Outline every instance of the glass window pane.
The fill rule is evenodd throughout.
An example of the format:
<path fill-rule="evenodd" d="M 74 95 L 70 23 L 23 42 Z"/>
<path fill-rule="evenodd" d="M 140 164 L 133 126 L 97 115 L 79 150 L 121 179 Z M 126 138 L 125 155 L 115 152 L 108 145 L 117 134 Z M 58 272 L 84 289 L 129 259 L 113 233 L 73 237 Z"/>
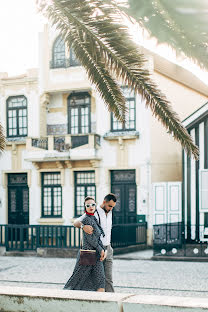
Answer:
<path fill-rule="evenodd" d="M 89 108 L 87 107 L 82 107 L 81 110 L 81 133 L 88 133 L 89 131 L 89 125 L 88 127 L 89 122 L 89 118 L 88 116 L 89 112 Z"/>
<path fill-rule="evenodd" d="M 7 122 L 8 124 L 8 136 L 18 136 L 27 135 L 27 108 L 21 108 L 27 106 L 27 101 L 25 97 L 23 96 L 18 96 L 16 97 L 12 97 L 7 100 L 8 118 Z"/>
<path fill-rule="evenodd" d="M 54 187 L 53 190 L 53 195 L 54 211 L 54 215 L 61 215 L 61 208 L 62 204 L 61 199 L 61 187 Z"/>
<path fill-rule="evenodd" d="M 71 111 L 71 133 L 74 134 L 78 134 L 78 108 L 72 108 Z"/>
<path fill-rule="evenodd" d="M 28 129 L 24 128 L 22 130 L 22 135 L 27 135 L 27 130 Z"/>
<path fill-rule="evenodd" d="M 76 207 L 77 215 L 80 215 L 84 213 L 84 207 L 85 191 L 85 187 L 77 186 L 76 189 Z"/>
<path fill-rule="evenodd" d="M 70 50 L 70 66 L 80 66 L 80 63 L 78 59 L 77 59 L 74 51 L 72 47 Z"/>
<path fill-rule="evenodd" d="M 13 121 L 10 117 L 9 119 L 9 128 L 12 128 L 13 126 Z"/>
<path fill-rule="evenodd" d="M 18 96 L 16 97 L 11 97 L 7 100 L 7 104 L 8 108 L 22 107 L 26 107 L 27 106 L 27 102 L 25 97 L 23 96 Z"/>
<path fill-rule="evenodd" d="M 10 110 L 8 112 L 8 117 L 12 117 L 13 116 L 13 112 L 14 111 Z"/>
<path fill-rule="evenodd" d="M 76 215 L 81 215 L 84 211 L 84 198 L 87 196 L 92 196 L 95 198 L 96 193 L 95 180 L 95 172 L 93 171 L 89 172 L 76 172 L 75 175 L 75 189 Z"/>
<path fill-rule="evenodd" d="M 116 119 L 113 115 L 113 129 L 111 130 L 122 130 L 123 126 L 121 122 L 116 120 Z"/>
<path fill-rule="evenodd" d="M 51 189 L 49 188 L 44 188 L 43 197 L 43 202 L 44 208 L 43 206 L 44 215 L 46 216 L 50 216 L 51 214 L 52 203 L 51 198 Z"/>
<path fill-rule="evenodd" d="M 59 36 L 56 40 L 54 44 L 53 51 L 53 62 L 54 67 L 65 67 L 65 43 L 63 39 Z"/>
<path fill-rule="evenodd" d="M 89 127 L 90 107 L 90 97 L 87 93 L 84 93 L 80 94 L 73 94 L 75 95 L 69 97 L 68 101 L 70 109 L 71 120 L 70 121 L 70 128 L 71 134 L 85 133 L 89 133 Z"/>
<path fill-rule="evenodd" d="M 122 87 L 123 93 L 126 99 L 126 103 L 128 110 L 125 117 L 125 123 L 122 123 L 118 121 L 117 120 L 113 114 L 111 115 L 112 121 L 112 131 L 128 130 L 135 129 L 135 95 L 134 91 L 132 91 L 127 87 Z"/>
<path fill-rule="evenodd" d="M 95 186 L 88 186 L 87 189 L 87 196 L 93 196 L 91 197 L 95 198 L 95 194 L 96 196 L 95 191 Z"/>
<path fill-rule="evenodd" d="M 61 182 L 60 173 L 42 173 L 43 177 L 43 186 L 42 184 L 43 192 L 43 212 L 44 216 L 61 216 L 62 214 L 62 193 Z"/>
<path fill-rule="evenodd" d="M 57 185 L 61 183 L 61 178 L 60 173 L 43 173 L 43 177 L 44 185 Z"/>
<path fill-rule="evenodd" d="M 23 117 L 22 120 L 23 127 L 26 127 L 27 125 L 27 118 L 25 117 Z"/>
<path fill-rule="evenodd" d="M 19 117 L 19 126 L 21 129 L 23 122 L 22 124 L 22 119 L 23 118 Z"/>
<path fill-rule="evenodd" d="M 130 88 L 126 87 L 122 87 L 123 93 L 126 98 L 134 98 L 135 96 L 134 90 L 133 92 Z"/>
<path fill-rule="evenodd" d="M 88 183 L 94 184 L 95 182 L 95 172 L 78 172 L 77 175 L 77 182 L 75 183 L 80 184 L 90 184 Z"/>

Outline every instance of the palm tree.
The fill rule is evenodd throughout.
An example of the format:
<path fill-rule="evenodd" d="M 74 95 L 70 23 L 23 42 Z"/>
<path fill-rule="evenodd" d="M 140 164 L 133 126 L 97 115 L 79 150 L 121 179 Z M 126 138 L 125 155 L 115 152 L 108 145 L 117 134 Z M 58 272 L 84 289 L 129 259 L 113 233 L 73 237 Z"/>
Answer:
<path fill-rule="evenodd" d="M 69 48 L 73 47 L 76 56 L 86 71 L 90 80 L 96 87 L 108 108 L 119 120 L 123 120 L 123 113 L 126 109 L 125 99 L 122 93 L 119 82 L 123 84 L 127 85 L 137 93 L 141 94 L 145 100 L 147 107 L 150 107 L 154 116 L 159 119 L 168 131 L 173 134 L 174 138 L 179 141 L 188 154 L 193 154 L 196 159 L 198 156 L 198 147 L 193 142 L 187 131 L 182 125 L 176 113 L 172 110 L 171 105 L 155 84 L 150 78 L 150 73 L 145 68 L 145 59 L 132 39 L 126 26 L 123 21 L 123 7 L 118 5 L 114 0 L 37 0 L 37 4 L 41 12 L 46 15 L 51 22 L 59 31 Z"/>
<path fill-rule="evenodd" d="M 159 43 L 167 43 L 179 53 L 185 55 L 201 67 L 208 69 L 208 28 L 207 24 L 208 18 L 208 1 L 200 0 L 187 0 L 189 1 L 181 0 L 154 0 L 150 1 L 144 0 L 128 0 L 129 5 L 128 14 L 135 18 L 140 24 L 140 25 L 148 30 L 151 36 L 156 38 Z"/>

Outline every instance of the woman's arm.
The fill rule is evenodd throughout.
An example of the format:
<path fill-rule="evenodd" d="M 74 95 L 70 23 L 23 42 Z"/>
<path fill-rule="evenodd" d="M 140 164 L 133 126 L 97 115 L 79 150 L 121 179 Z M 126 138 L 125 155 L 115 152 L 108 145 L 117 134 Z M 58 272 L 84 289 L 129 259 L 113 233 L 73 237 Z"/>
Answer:
<path fill-rule="evenodd" d="M 86 214 L 83 214 L 82 216 L 74 220 L 73 225 L 78 228 L 81 228 L 82 227 L 82 229 L 86 232 L 86 233 L 91 234 L 93 233 L 93 229 L 92 226 L 88 225 L 84 225 L 83 228 L 82 225 L 84 224 L 82 222 L 83 220 L 86 216 Z"/>
<path fill-rule="evenodd" d="M 100 255 L 102 253 L 100 252 L 104 249 L 99 245 L 98 240 L 95 235 L 96 234 L 88 234 L 84 232 L 84 236 L 88 243 L 99 252 Z"/>
<path fill-rule="evenodd" d="M 99 252 L 100 255 L 103 249 L 104 251 L 104 249 L 99 243 L 98 244 L 99 240 L 95 235 L 94 233 L 92 234 L 87 234 L 85 231 L 84 233 L 83 231 L 84 237 L 89 244 Z M 84 224 L 88 225 L 93 226 L 91 222 L 91 220 L 89 220 L 85 219 L 84 221 L 83 219 L 83 224 Z"/>

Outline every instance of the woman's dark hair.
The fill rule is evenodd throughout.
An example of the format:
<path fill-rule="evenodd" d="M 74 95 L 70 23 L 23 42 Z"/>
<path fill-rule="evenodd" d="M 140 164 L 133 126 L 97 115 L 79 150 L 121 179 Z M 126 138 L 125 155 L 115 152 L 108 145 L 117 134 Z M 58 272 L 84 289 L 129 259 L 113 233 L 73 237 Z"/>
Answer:
<path fill-rule="evenodd" d="M 84 200 L 84 205 L 86 201 L 89 200 L 94 200 L 95 202 L 95 199 L 93 197 L 89 196 L 87 196 Z"/>
<path fill-rule="evenodd" d="M 115 195 L 116 194 L 111 193 L 107 194 L 104 198 L 104 200 L 108 202 L 112 200 L 115 202 L 117 201 L 117 199 Z"/>

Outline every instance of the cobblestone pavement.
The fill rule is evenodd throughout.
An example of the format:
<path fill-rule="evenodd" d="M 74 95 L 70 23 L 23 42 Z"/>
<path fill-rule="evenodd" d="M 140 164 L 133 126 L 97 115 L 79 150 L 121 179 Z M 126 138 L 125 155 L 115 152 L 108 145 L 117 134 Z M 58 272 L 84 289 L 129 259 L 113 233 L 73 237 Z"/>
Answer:
<path fill-rule="evenodd" d="M 187 296 L 204 297 L 208 297 L 208 276 L 207 263 L 199 262 L 184 262 L 140 260 L 125 260 L 117 256 L 114 262 L 114 268 L 113 272 L 114 282 L 116 292 L 135 293 L 139 294 L 166 295 Z M 56 258 L 24 257 L 7 257 L 0 257 L 0 285 L 15 286 L 22 287 L 55 288 L 62 289 L 72 272 L 75 264 L 76 259 Z"/>

